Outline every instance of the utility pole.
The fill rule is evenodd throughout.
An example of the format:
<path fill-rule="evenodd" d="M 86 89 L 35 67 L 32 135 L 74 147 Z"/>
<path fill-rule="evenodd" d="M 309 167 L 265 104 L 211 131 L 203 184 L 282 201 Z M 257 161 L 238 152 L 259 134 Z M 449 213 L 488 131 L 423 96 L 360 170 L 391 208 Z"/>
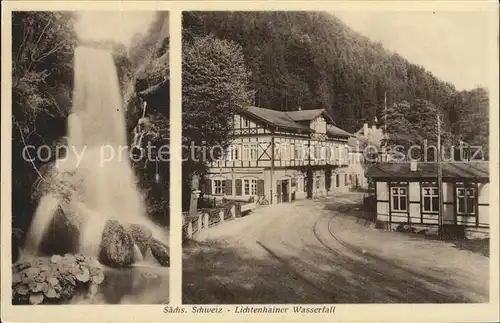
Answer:
<path fill-rule="evenodd" d="M 387 96 L 385 91 L 384 94 L 384 129 L 384 135 L 388 134 L 387 133 Z"/>
<path fill-rule="evenodd" d="M 384 146 L 388 145 L 387 144 L 387 96 L 387 92 L 384 92 L 384 135 L 383 137 L 385 140 Z M 383 158 L 382 162 L 388 162 L 387 158 L 387 154 L 386 147 L 384 147 L 384 150 L 386 151 L 382 151 L 382 158 Z"/>
<path fill-rule="evenodd" d="M 274 183 L 273 179 L 275 154 L 275 148 L 274 133 L 274 129 L 272 130 L 271 139 L 271 157 L 270 176 L 270 203 L 272 206 L 273 202 L 273 193 Z"/>
<path fill-rule="evenodd" d="M 444 236 L 444 230 L 443 226 L 444 222 L 443 216 L 444 218 L 443 209 L 442 178 L 441 152 L 441 140 L 440 136 L 441 134 L 440 117 L 438 113 L 437 118 L 437 168 L 438 176 L 437 181 L 438 187 L 439 209 L 438 217 L 439 231 L 439 236 L 442 240 Z"/>

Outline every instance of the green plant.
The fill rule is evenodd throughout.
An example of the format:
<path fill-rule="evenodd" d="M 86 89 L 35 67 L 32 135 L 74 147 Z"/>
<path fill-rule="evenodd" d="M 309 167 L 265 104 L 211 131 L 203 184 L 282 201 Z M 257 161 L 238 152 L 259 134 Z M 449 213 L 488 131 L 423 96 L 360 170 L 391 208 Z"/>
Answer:
<path fill-rule="evenodd" d="M 102 269 L 91 264 L 92 260 L 82 255 L 67 254 L 63 256 L 55 255 L 49 258 L 36 258 L 29 260 L 19 262 L 13 265 L 13 278 L 12 282 L 13 304 L 17 305 L 36 304 L 61 304 L 68 303 L 72 298 L 78 294 L 87 294 L 87 297 L 93 297 L 97 292 L 97 288 L 105 279 Z"/>

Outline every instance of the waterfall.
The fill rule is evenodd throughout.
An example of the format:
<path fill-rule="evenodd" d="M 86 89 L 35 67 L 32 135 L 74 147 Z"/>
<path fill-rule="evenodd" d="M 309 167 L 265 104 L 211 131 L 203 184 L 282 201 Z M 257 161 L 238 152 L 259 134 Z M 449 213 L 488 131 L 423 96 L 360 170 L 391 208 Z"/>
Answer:
<path fill-rule="evenodd" d="M 81 46 L 75 50 L 74 71 L 74 87 L 72 111 L 68 119 L 68 153 L 65 159 L 56 163 L 57 172 L 73 171 L 71 187 L 76 187 L 77 194 L 73 195 L 69 207 L 72 213 L 78 214 L 79 220 L 80 243 L 79 252 L 90 255 L 96 256 L 106 220 L 116 220 L 126 227 L 131 224 L 139 224 L 147 227 L 153 231 L 153 235 L 161 235 L 161 230 L 147 218 L 145 205 L 141 195 L 137 188 L 135 176 L 129 158 L 129 150 L 127 146 L 126 122 L 115 64 L 110 51 Z M 46 230 L 54 211 L 54 202 L 53 198 L 42 200 L 37 210 L 27 239 L 37 245 Z"/>

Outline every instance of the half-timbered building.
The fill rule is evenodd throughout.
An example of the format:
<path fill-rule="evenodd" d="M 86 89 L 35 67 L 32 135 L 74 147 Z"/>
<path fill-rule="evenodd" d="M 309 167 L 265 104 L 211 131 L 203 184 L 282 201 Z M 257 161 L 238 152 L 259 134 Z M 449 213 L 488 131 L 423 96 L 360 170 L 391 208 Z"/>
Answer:
<path fill-rule="evenodd" d="M 350 134 L 336 126 L 330 115 L 323 109 L 286 112 L 266 109 L 251 106 L 242 109 L 234 116 L 232 140 L 223 157 L 210 163 L 204 186 L 205 193 L 211 196 L 241 199 L 257 198 L 264 203 L 281 203 L 307 197 L 312 197 L 325 194 L 329 191 L 338 191 L 347 190 L 349 185 L 347 168 L 349 160 L 347 142 Z"/>

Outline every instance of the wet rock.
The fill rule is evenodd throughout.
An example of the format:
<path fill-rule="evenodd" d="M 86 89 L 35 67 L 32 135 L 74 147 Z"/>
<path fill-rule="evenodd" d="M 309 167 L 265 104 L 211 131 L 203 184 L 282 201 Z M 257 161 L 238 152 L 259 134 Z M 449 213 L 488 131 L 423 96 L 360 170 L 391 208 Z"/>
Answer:
<path fill-rule="evenodd" d="M 151 252 L 155 258 L 160 264 L 160 265 L 165 267 L 169 267 L 169 251 L 167 246 L 161 242 L 156 239 L 152 238 L 150 241 L 149 245 Z"/>
<path fill-rule="evenodd" d="M 41 171 L 43 178 L 38 178 L 34 186 L 35 188 L 32 194 L 32 198 L 37 201 L 49 194 L 54 196 L 63 202 L 69 203 L 69 202 L 82 195 L 82 187 L 81 183 L 83 180 L 82 176 L 76 172 L 76 168 L 71 164 L 71 160 L 66 161 L 58 161 L 49 163 L 41 167 Z"/>
<path fill-rule="evenodd" d="M 122 267 L 129 267 L 134 261 L 134 240 L 131 234 L 120 224 L 116 221 L 111 220 L 107 222 L 103 231 L 101 243 L 99 247 L 99 261 L 108 266 L 117 268 Z"/>
<path fill-rule="evenodd" d="M 150 240 L 152 236 L 152 231 L 140 225 L 134 224 L 129 227 L 129 231 L 133 238 L 135 243 L 138 247 L 141 253 L 142 257 L 145 257 L 149 243 Z"/>
<path fill-rule="evenodd" d="M 38 251 L 41 255 L 50 255 L 57 254 L 62 255 L 68 253 L 77 253 L 79 246 L 79 236 L 80 234 L 77 221 L 70 215 L 65 212 L 60 205 L 55 212 L 42 238 Z"/>

